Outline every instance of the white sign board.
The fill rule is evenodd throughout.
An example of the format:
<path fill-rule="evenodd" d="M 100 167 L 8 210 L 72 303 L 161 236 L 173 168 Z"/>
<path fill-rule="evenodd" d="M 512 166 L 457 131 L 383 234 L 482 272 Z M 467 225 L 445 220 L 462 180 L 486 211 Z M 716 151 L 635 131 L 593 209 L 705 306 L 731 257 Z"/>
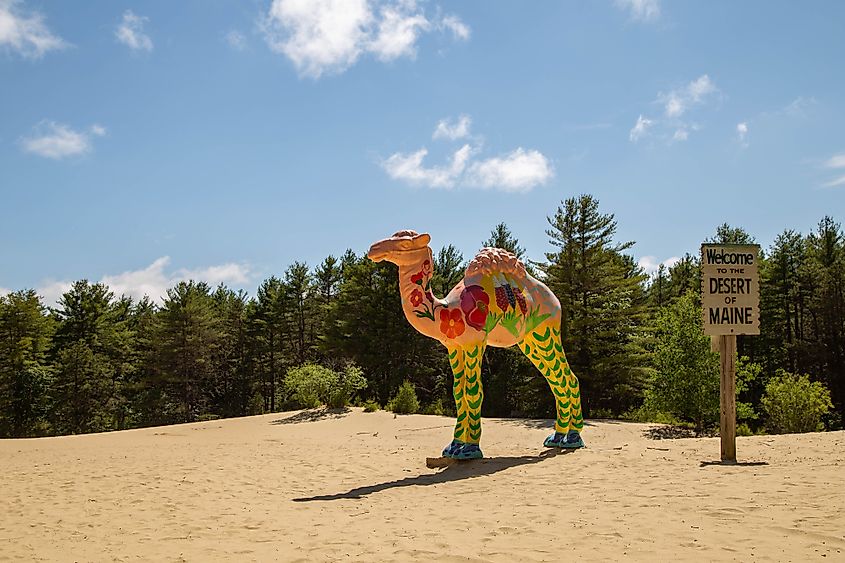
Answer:
<path fill-rule="evenodd" d="M 759 245 L 731 245 L 703 244 L 701 248 L 702 298 L 704 333 L 708 335 L 734 335 L 741 334 L 756 335 L 760 334 L 759 321 L 759 276 L 758 271 Z"/>

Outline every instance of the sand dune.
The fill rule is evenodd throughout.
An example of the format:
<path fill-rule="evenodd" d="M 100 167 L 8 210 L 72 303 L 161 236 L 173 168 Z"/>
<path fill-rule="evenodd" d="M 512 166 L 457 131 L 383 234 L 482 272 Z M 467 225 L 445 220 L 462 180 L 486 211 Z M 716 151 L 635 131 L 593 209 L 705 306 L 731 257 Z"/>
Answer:
<path fill-rule="evenodd" d="M 507 561 L 690 560 L 845 560 L 845 433 L 738 438 L 738 455 L 743 465 L 727 466 L 703 464 L 719 457 L 719 439 L 652 440 L 645 436 L 648 425 L 602 421 L 589 422 L 584 433 L 587 449 L 556 454 L 541 447 L 550 421 L 485 419 L 482 445 L 487 458 L 434 471 L 425 467 L 425 457 L 437 455 L 450 438 L 452 419 L 420 415 L 395 417 L 385 412 L 366 414 L 356 409 L 343 415 L 297 412 L 86 436 L 0 441 L 0 560 L 115 561 L 272 561 Z"/>

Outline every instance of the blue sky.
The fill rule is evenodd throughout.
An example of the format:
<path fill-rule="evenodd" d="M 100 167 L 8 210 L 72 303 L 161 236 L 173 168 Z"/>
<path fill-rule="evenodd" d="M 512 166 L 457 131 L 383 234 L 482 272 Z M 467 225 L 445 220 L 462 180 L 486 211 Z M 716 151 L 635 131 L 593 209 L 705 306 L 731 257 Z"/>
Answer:
<path fill-rule="evenodd" d="M 73 279 L 106 280 L 118 293 L 159 295 L 177 280 L 192 277 L 253 291 L 261 280 L 299 259 L 312 265 L 349 247 L 361 253 L 374 241 L 406 227 L 431 233 L 434 248 L 453 242 L 469 259 L 497 222 L 505 221 L 534 260 L 550 250 L 545 220 L 565 198 L 589 192 L 618 220 L 618 240 L 636 240 L 632 253 L 646 268 L 692 251 L 724 221 L 747 229 L 765 248 L 786 228 L 809 232 L 826 213 L 841 222 L 845 208 L 845 3 L 612 0 L 531 3 L 344 0 L 290 0 L 145 2 L 0 0 L 0 291 L 34 287 L 51 303 Z"/>

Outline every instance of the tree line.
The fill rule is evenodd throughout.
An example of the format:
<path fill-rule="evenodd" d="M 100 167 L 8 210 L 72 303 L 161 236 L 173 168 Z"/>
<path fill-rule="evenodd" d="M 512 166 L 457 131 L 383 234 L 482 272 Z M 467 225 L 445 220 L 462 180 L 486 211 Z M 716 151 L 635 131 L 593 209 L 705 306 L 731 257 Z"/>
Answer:
<path fill-rule="evenodd" d="M 362 374 L 362 382 L 351 387 L 357 400 L 386 405 L 404 382 L 411 382 L 426 412 L 452 412 L 450 369 L 441 345 L 414 332 L 402 313 L 395 265 L 373 261 L 349 249 L 341 257 L 329 256 L 313 269 L 299 261 L 261 283 L 254 296 L 222 286 L 212 287 L 201 281 L 184 281 L 169 289 L 161 303 L 114 295 L 105 284 L 79 280 L 49 308 L 32 288 L 0 296 L 0 438 L 93 432 L 272 412 L 307 406 L 286 382 L 289 374 L 330 373 L 296 369 L 315 364 L 337 373 Z M 601 211 L 596 197 L 584 195 L 567 199 L 547 218 L 548 249 L 542 262 L 528 262 L 529 270 L 548 284 L 562 302 L 562 332 L 567 358 L 580 379 L 585 416 L 685 420 L 702 429 L 718 421 L 718 365 L 701 330 L 699 256 L 693 252 L 649 277 L 628 252 L 635 242 L 617 240 L 615 215 Z M 768 405 L 777 403 L 767 389 L 804 389 L 788 375 L 828 392 L 834 409 L 823 418 L 828 428 L 840 428 L 845 405 L 845 236 L 839 223 L 826 216 L 806 235 L 786 229 L 761 254 L 761 335 L 739 338 L 741 417 L 751 430 L 764 426 Z M 487 348 L 484 362 L 485 416 L 553 417 L 554 404 L 542 377 L 518 350 Z M 435 253 L 434 292 L 444 296 L 463 276 L 465 258 L 449 244 Z M 505 224 L 498 224 L 480 245 L 504 248 L 523 258 L 525 251 Z M 754 243 L 754 238 L 743 229 L 723 224 L 707 242 Z"/>

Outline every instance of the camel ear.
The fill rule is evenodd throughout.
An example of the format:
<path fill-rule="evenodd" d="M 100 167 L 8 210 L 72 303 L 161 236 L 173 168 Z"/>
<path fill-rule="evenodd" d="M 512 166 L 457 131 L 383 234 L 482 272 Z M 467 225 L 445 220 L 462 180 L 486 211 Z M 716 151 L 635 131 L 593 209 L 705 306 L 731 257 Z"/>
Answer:
<path fill-rule="evenodd" d="M 428 233 L 423 233 L 414 237 L 414 246 L 420 248 L 426 247 L 430 244 L 431 238 Z"/>

